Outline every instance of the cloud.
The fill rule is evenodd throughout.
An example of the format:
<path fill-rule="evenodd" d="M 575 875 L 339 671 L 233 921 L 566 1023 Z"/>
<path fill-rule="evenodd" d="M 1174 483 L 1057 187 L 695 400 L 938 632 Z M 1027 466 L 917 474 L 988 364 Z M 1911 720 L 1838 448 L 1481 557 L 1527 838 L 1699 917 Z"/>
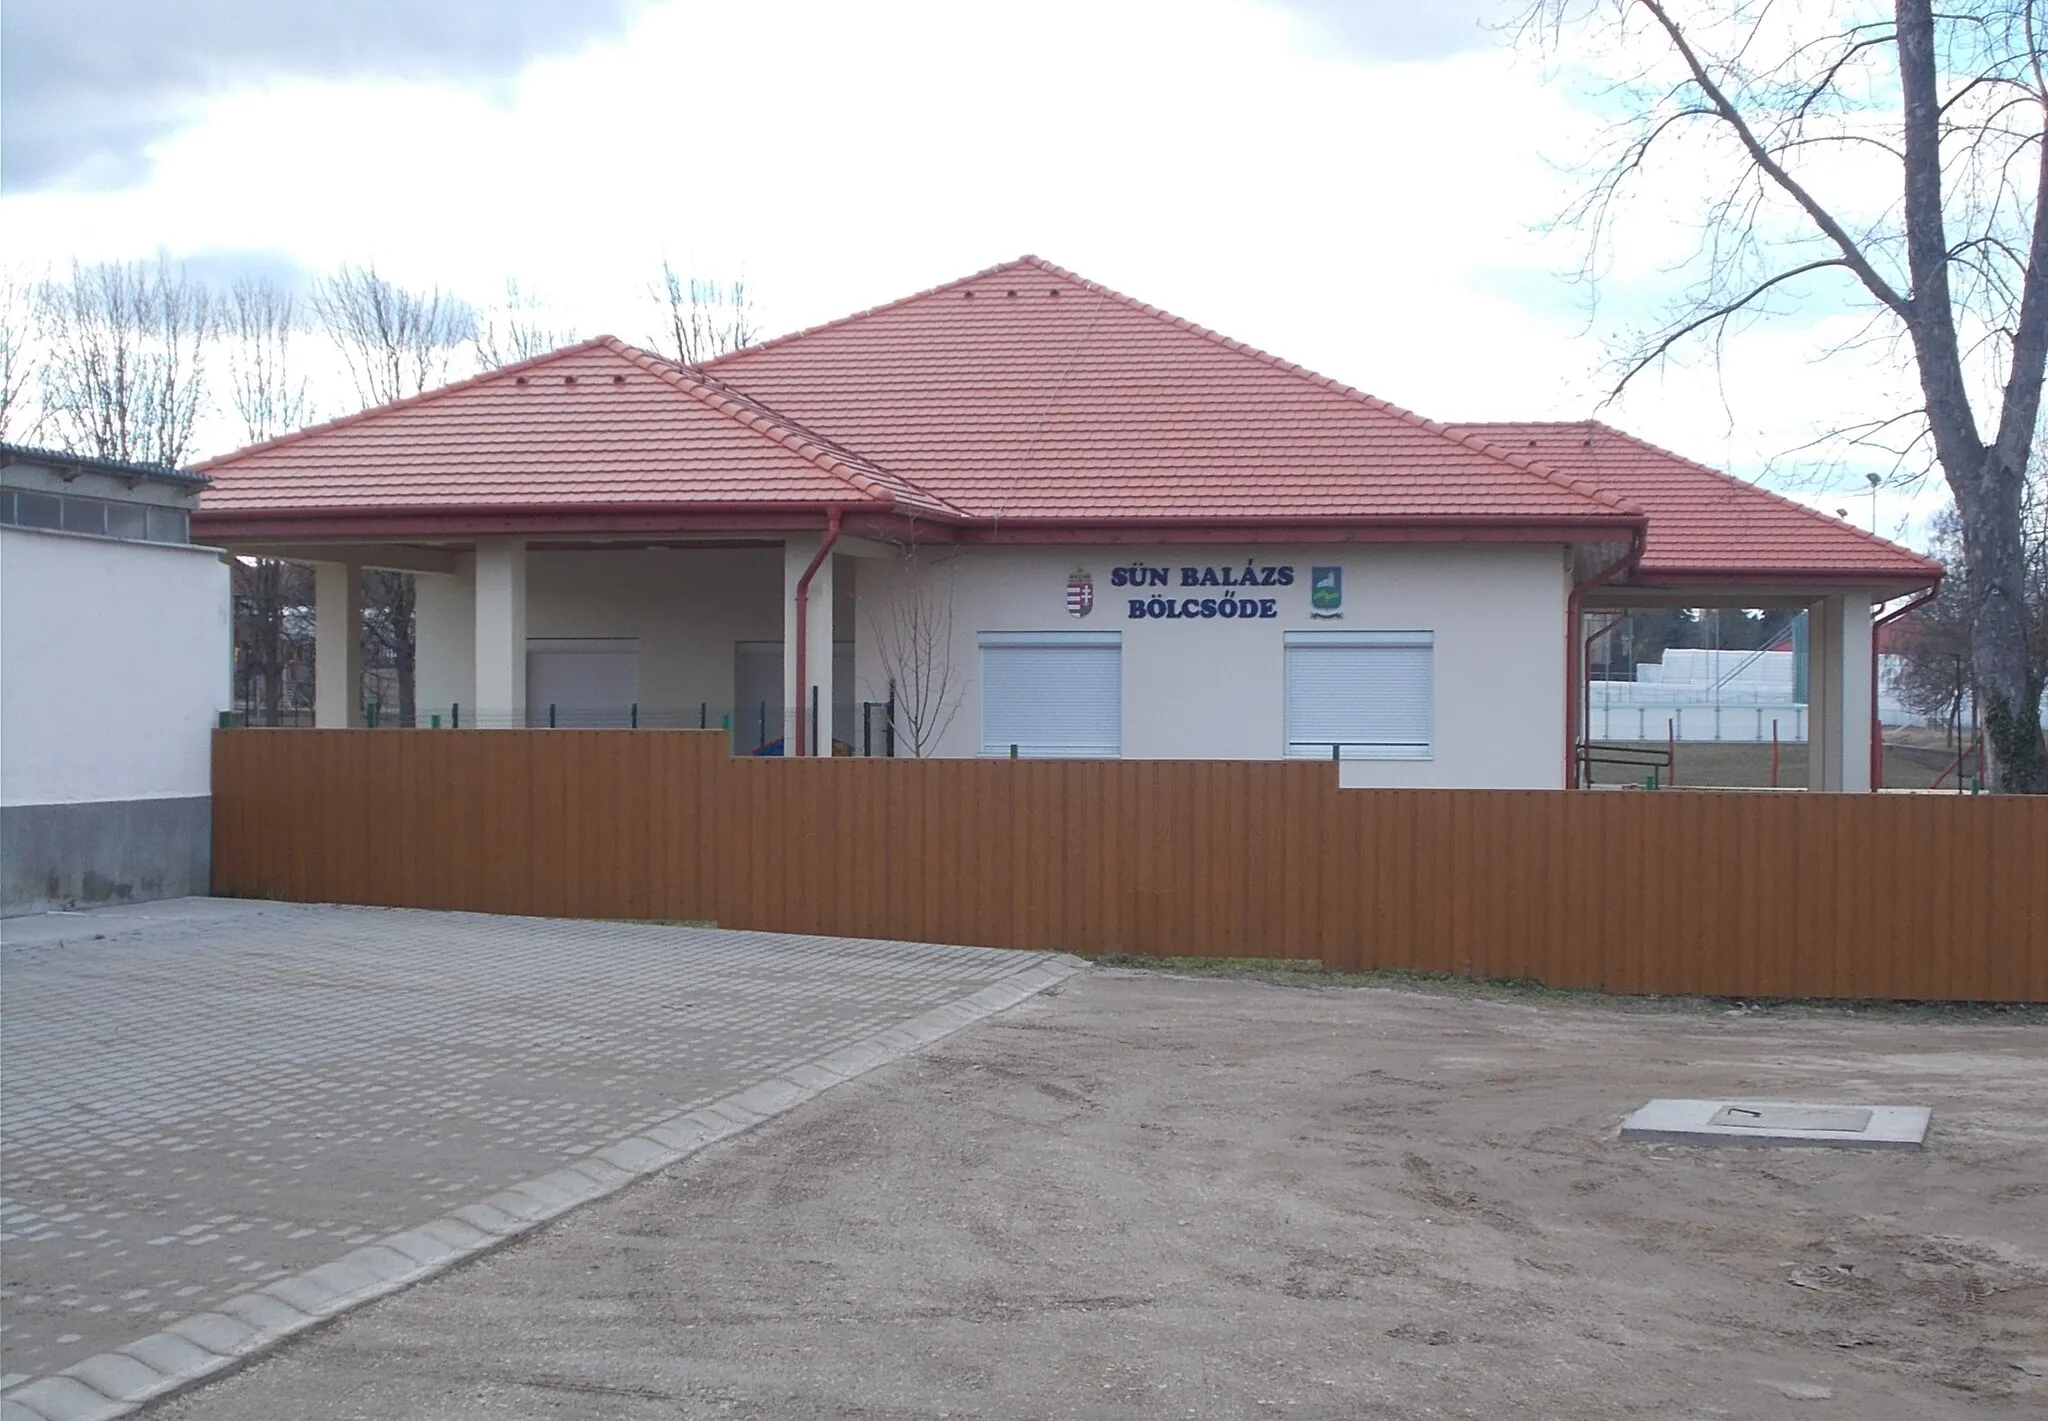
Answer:
<path fill-rule="evenodd" d="M 287 77 L 421 80 L 484 88 L 507 81 L 537 57 L 571 50 L 621 32 L 641 0 L 180 0 L 8 0 L 0 18 L 0 178 L 8 190 L 130 187 L 148 180 L 150 143 L 187 122 L 207 95 Z"/>
<path fill-rule="evenodd" d="M 1319 48 L 1329 47 L 1348 57 L 1387 61 L 1431 60 L 1500 43 L 1500 38 L 1489 26 L 1505 19 L 1509 0 L 1272 0 L 1279 8 L 1290 13 Z"/>

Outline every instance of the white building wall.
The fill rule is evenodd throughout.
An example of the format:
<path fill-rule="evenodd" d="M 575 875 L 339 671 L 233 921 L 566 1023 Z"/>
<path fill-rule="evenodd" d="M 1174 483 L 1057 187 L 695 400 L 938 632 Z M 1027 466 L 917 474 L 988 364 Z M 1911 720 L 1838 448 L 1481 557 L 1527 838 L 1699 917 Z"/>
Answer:
<path fill-rule="evenodd" d="M 210 795 L 210 736 L 231 697 L 229 572 L 215 549 L 113 540 L 7 528 L 0 531 L 0 805 L 9 806 Z"/>
<path fill-rule="evenodd" d="M 219 712 L 232 701 L 229 573 L 216 550 L 9 528 L 0 529 L 0 912 L 17 913 L 209 892 L 211 806 L 210 747 Z"/>
<path fill-rule="evenodd" d="M 1426 761 L 1344 761 L 1339 776 L 1346 787 L 1560 787 L 1564 772 L 1564 632 L 1568 579 L 1561 547 L 1515 545 L 1355 545 L 1338 547 L 1134 548 L 1102 547 L 971 549 L 931 554 L 914 564 L 879 559 L 863 561 L 855 626 L 857 699 L 884 700 L 889 677 L 876 650 L 876 622 L 918 579 L 951 604 L 953 667 L 960 682 L 959 707 L 936 748 L 943 757 L 980 753 L 979 633 L 999 631 L 1117 631 L 1123 634 L 1123 757 L 1269 759 L 1284 755 L 1283 633 L 1296 630 L 1427 630 L 1434 634 L 1434 754 Z M 1128 617 L 1129 590 L 1111 585 L 1113 568 L 1141 563 L 1174 569 L 1162 594 L 1181 598 L 1180 567 L 1246 565 L 1293 567 L 1293 585 L 1256 591 L 1277 601 L 1277 618 L 1161 621 Z M 1310 616 L 1309 569 L 1318 564 L 1344 568 L 1344 605 L 1338 619 Z M 1087 618 L 1066 612 L 1067 579 L 1077 568 L 1091 573 L 1097 601 Z"/>

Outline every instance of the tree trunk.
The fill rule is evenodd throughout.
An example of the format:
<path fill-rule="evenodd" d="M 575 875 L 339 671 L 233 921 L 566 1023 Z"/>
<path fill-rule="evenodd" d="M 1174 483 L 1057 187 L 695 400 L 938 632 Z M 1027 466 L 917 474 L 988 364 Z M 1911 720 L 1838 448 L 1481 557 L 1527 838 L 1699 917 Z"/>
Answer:
<path fill-rule="evenodd" d="M 1965 554 L 1970 570 L 1972 609 L 1972 670 L 1979 697 L 1978 714 L 1989 754 L 1989 789 L 2004 793 L 2048 793 L 2048 749 L 2039 723 L 2042 683 L 2034 674 L 2027 641 L 2028 617 L 2021 498 L 2022 469 L 2003 468 L 1996 448 L 1986 451 L 1979 469 L 1966 479 L 1950 478 L 1964 535 Z"/>
<path fill-rule="evenodd" d="M 2033 677 L 2027 645 L 2025 538 L 2021 496 L 2026 452 L 2033 440 L 2048 344 L 2048 135 L 2043 134 L 2034 229 L 2012 340 L 2012 360 L 1997 437 L 1986 443 L 1971 410 L 1949 280 L 1951 259 L 1943 209 L 1942 114 L 1931 0 L 1896 0 L 1897 43 L 1904 112 L 1904 220 L 1912 291 L 1903 312 L 1912 339 L 1930 432 L 1962 526 L 1971 602 L 1972 663 L 1990 758 L 1989 788 L 1998 793 L 2048 793 L 2048 760 L 2038 719 L 2041 686 Z"/>

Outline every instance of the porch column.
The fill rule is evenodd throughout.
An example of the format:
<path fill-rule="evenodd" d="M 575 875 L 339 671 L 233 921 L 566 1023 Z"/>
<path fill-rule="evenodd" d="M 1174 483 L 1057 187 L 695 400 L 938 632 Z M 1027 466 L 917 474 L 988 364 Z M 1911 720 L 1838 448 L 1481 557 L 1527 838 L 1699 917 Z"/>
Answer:
<path fill-rule="evenodd" d="M 324 729 L 360 726 L 363 721 L 362 684 L 363 666 L 362 643 L 363 611 L 360 569 L 355 563 L 314 563 L 315 623 L 315 727 Z"/>
<path fill-rule="evenodd" d="M 418 575 L 415 582 L 416 692 L 419 725 L 431 726 L 433 716 L 440 715 L 444 726 L 455 723 L 458 706 L 462 726 L 473 726 L 477 701 L 474 688 L 475 652 L 475 560 L 472 554 L 455 554 L 455 571 L 448 575 Z"/>
<path fill-rule="evenodd" d="M 1812 606 L 1809 618 L 1810 672 L 1808 726 L 1811 788 L 1834 792 L 1869 792 L 1873 728 L 1870 701 L 1871 649 L 1871 604 L 1866 595 L 1852 593 L 1826 597 Z"/>
<path fill-rule="evenodd" d="M 784 572 L 784 753 L 794 753 L 797 727 L 801 716 L 807 754 L 831 754 L 833 686 L 833 619 L 835 603 L 832 556 L 826 557 L 811 579 L 808 598 L 805 685 L 798 686 L 795 649 L 797 644 L 796 590 L 804 572 L 822 541 L 822 535 L 788 539 L 785 543 Z M 818 710 L 818 736 L 813 740 L 809 721 L 814 691 Z"/>
<path fill-rule="evenodd" d="M 526 659 L 527 548 L 523 538 L 479 538 L 474 561 L 474 691 L 478 726 L 524 726 L 526 722 Z"/>

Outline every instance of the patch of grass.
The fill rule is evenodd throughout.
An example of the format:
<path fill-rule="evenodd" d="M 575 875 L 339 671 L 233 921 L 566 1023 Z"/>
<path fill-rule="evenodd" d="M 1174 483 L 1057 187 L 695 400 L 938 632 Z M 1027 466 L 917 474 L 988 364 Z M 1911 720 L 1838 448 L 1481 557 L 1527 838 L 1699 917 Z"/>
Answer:
<path fill-rule="evenodd" d="M 1482 979 L 1397 969 L 1345 972 L 1329 970 L 1316 960 L 1182 957 L 1116 953 L 1090 959 L 1101 966 L 1187 976 L 1254 980 L 1276 985 L 1319 990 L 1368 988 L 1619 1012 L 1796 1017 L 1878 1016 L 1892 1019 L 2048 1026 L 2048 1005 L 1993 1003 L 1612 994 L 1589 989 L 1557 988 L 1529 979 Z"/>

